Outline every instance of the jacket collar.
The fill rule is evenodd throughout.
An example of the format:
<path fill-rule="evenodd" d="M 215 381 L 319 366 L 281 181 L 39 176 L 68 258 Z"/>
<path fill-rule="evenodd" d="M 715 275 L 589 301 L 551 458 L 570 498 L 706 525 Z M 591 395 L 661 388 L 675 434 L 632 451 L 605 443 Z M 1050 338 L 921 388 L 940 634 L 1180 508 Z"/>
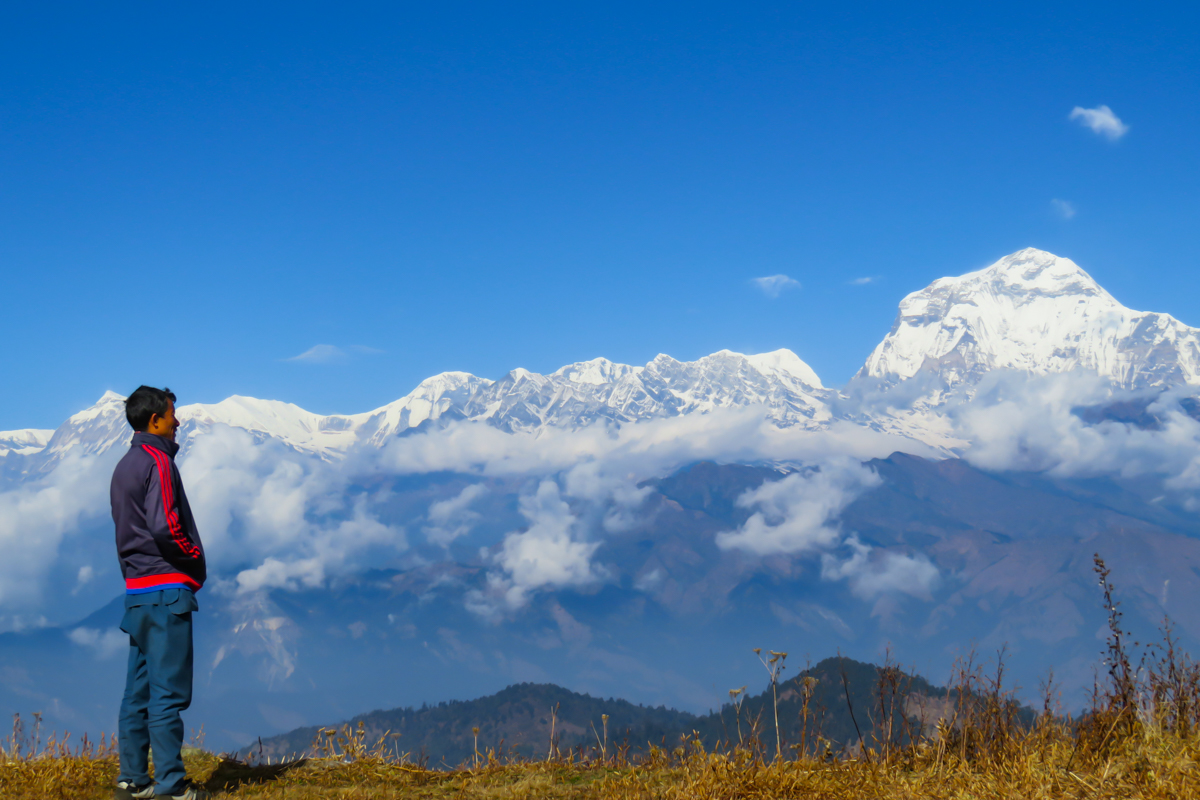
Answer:
<path fill-rule="evenodd" d="M 179 445 L 161 436 L 156 435 L 144 432 L 135 432 L 132 441 L 130 445 L 135 447 L 143 445 L 149 445 L 173 458 L 179 450 Z"/>

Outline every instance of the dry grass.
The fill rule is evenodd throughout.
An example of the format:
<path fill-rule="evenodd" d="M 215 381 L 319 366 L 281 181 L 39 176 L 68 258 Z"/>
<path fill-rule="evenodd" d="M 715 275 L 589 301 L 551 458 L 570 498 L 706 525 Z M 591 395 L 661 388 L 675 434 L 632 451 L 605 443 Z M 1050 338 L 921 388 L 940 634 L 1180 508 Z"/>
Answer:
<path fill-rule="evenodd" d="M 860 759 L 767 761 L 745 749 L 709 754 L 694 746 L 683 746 L 672 754 L 657 751 L 640 764 L 541 762 L 489 765 L 446 772 L 427 770 L 370 756 L 352 762 L 316 759 L 263 783 L 244 783 L 220 796 L 269 800 L 293 800 L 391 798 L 592 798 L 627 800 L 640 798 L 941 798 L 1200 798 L 1200 773 L 1196 770 L 1199 739 L 1146 731 L 1122 741 L 1102 758 L 1081 758 L 1069 730 L 1059 730 L 1046 741 L 1039 741 L 1044 731 L 1028 739 L 1025 747 L 1003 760 L 965 762 L 935 741 L 925 742 L 885 761 L 873 752 Z M 91 757 L 48 757 L 0 764 L 0 792 L 8 800 L 109 798 L 117 772 L 115 756 Z M 217 770 L 221 759 L 207 753 L 187 758 L 190 773 L 204 780 Z"/>
<path fill-rule="evenodd" d="M 590 753 L 562 753 L 543 761 L 503 762 L 494 752 L 480 753 L 457 771 L 436 771 L 389 757 L 386 736 L 369 748 L 361 730 L 323 731 L 316 744 L 321 757 L 291 764 L 250 766 L 198 750 L 186 756 L 190 774 L 227 797 L 290 800 L 397 798 L 595 798 L 599 800 L 639 800 L 651 798 L 804 798 L 863 800 L 870 798 L 1200 798 L 1200 666 L 1177 652 L 1167 626 L 1163 643 L 1147 650 L 1132 664 L 1104 563 L 1097 557 L 1097 570 L 1110 619 L 1105 681 L 1098 682 L 1089 712 L 1074 719 L 1055 713 L 1049 685 L 1042 711 L 1031 724 L 1003 683 L 1002 658 L 994 675 L 986 678 L 970 661 L 962 665 L 944 701 L 942 718 L 926 726 L 913 718 L 903 733 L 887 729 L 884 739 L 836 751 L 820 737 L 786 756 L 775 739 L 755 727 L 740 743 L 708 753 L 697 738 L 684 739 L 671 751 L 656 747 L 633 759 L 624 751 L 610 752 L 604 737 Z M 52 740 L 43 745 L 16 726 L 0 759 L 0 796 L 7 800 L 108 798 L 119 767 L 110 741 L 73 747 Z M 896 697 L 896 671 L 880 670 L 880 703 Z"/>

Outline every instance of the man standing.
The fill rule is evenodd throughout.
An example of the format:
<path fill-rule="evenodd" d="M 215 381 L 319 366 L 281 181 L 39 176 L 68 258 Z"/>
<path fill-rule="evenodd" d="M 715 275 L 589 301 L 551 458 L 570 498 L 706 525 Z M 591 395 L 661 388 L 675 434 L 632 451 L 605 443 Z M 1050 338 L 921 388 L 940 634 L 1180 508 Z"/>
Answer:
<path fill-rule="evenodd" d="M 126 399 L 126 417 L 134 432 L 130 450 L 116 466 L 111 483 L 111 507 L 116 530 L 116 545 L 126 585 L 125 612 L 120 628 L 131 636 L 127 678 L 119 719 L 120 772 L 115 797 L 119 800 L 158 798 L 197 800 L 211 796 L 187 779 L 181 755 L 184 728 L 180 715 L 191 703 L 193 655 L 191 612 L 199 609 L 194 596 L 206 578 L 205 555 L 174 459 L 177 452 L 175 396 L 170 390 L 141 386 Z M 153 750 L 157 785 L 150 781 L 148 755 Z"/>

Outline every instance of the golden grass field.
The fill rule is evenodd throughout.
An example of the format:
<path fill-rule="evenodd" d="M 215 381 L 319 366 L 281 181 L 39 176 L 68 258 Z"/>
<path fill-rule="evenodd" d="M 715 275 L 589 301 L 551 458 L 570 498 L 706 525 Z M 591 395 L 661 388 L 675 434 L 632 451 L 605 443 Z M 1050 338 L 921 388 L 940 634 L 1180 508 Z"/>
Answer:
<path fill-rule="evenodd" d="M 1197 738 L 1137 726 L 1136 732 L 1109 739 L 1100 749 L 1087 752 L 1065 729 L 1043 726 L 1005 750 L 964 760 L 948 742 L 927 741 L 884 757 L 870 750 L 858 759 L 807 759 L 770 762 L 748 748 L 713 754 L 682 744 L 673 754 L 657 750 L 639 764 L 569 761 L 483 764 L 452 771 L 432 771 L 368 755 L 355 759 L 314 759 L 270 779 L 256 771 L 232 769 L 217 756 L 201 753 L 188 757 L 189 772 L 226 798 L 323 798 L 614 798 L 893 798 L 1200 798 L 1200 773 L 1197 769 Z M 118 764 L 112 755 L 91 758 L 51 756 L 0 763 L 0 788 L 6 800 L 110 798 Z"/>
<path fill-rule="evenodd" d="M 602 739 L 592 749 L 560 752 L 548 741 L 545 760 L 508 761 L 489 751 L 480 753 L 457 769 L 438 771 L 390 756 L 386 736 L 371 746 L 361 729 L 323 730 L 314 746 L 319 756 L 290 763 L 249 765 L 195 748 L 184 754 L 191 776 L 221 797 L 290 800 L 393 798 L 681 798 L 821 798 L 855 800 L 926 798 L 1200 798 L 1200 666 L 1175 650 L 1167 625 L 1163 643 L 1146 649 L 1132 662 L 1103 562 L 1096 558 L 1110 629 L 1102 682 L 1097 684 L 1088 711 L 1074 718 L 1057 711 L 1048 687 L 1041 712 L 1031 716 L 1002 686 L 1002 665 L 991 680 L 961 668 L 934 722 L 915 721 L 903 731 L 887 728 L 847 748 L 815 737 L 785 750 L 771 721 L 754 720 L 745 739 L 707 752 L 698 739 L 685 737 L 672 747 L 651 747 L 644 753 L 612 752 Z M 15 729 L 0 756 L 0 798 L 6 800 L 111 798 L 118 766 L 111 740 L 72 746 L 53 739 L 43 744 Z M 884 696 L 898 672 L 885 666 L 879 670 L 879 696 Z"/>

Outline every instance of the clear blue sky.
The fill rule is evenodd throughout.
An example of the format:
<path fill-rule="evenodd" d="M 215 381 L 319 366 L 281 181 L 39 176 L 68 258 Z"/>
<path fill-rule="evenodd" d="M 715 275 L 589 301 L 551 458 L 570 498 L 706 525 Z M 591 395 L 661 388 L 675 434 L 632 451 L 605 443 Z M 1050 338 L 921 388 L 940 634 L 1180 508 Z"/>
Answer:
<path fill-rule="evenodd" d="M 791 347 L 832 386 L 846 382 L 890 326 L 900 297 L 938 277 L 967 271 L 1028 245 L 1074 258 L 1126 304 L 1200 325 L 1200 29 L 1194 5 L 892 4 L 878 6 L 702 4 L 289 4 L 276 5 L 34 4 L 7 7 L 0 31 L 0 337 L 0 428 L 53 427 L 110 388 L 126 393 L 141 382 L 171 385 L 184 401 L 214 402 L 234 393 L 288 400 L 319 412 L 359 412 L 396 399 L 429 374 L 455 369 L 495 378 L 517 365 L 541 372 L 596 355 L 641 364 L 660 352 L 688 360 L 722 348 L 751 352 Z M 1074 107 L 1109 106 L 1130 130 L 1115 142 L 1068 118 Z M 318 344 L 363 348 L 336 364 L 286 361 Z M 803 284 L 769 299 L 750 281 L 783 273 Z M 1075 215 L 1065 219 L 1054 199 L 1070 202 Z"/>

